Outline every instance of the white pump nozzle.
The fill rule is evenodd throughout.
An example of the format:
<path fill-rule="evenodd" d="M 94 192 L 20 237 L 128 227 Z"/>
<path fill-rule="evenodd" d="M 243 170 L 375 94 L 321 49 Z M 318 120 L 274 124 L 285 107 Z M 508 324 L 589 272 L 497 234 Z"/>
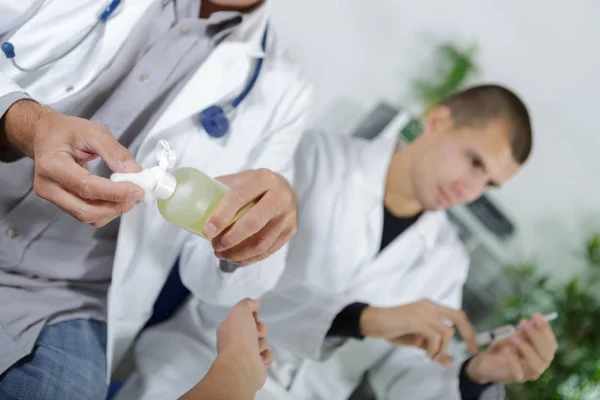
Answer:
<path fill-rule="evenodd" d="M 170 146 L 166 140 L 162 139 L 158 141 L 156 148 L 156 158 L 160 168 L 164 170 L 168 169 L 173 168 L 176 162 L 176 156 L 175 151 L 170 148 Z"/>
<path fill-rule="evenodd" d="M 168 199 L 173 193 L 177 185 L 176 178 L 166 171 L 176 164 L 176 155 L 174 150 L 172 150 L 166 140 L 159 140 L 156 149 L 156 158 L 159 165 L 149 169 L 145 169 L 138 173 L 115 173 L 111 175 L 112 182 L 130 182 L 142 188 L 145 192 L 144 202 L 148 204 L 152 203 L 155 198 L 162 199 Z"/>

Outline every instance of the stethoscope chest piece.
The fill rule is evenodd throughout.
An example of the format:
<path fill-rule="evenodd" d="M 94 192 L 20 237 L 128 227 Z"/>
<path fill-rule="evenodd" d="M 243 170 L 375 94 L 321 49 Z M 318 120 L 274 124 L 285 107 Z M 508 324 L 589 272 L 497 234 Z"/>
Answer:
<path fill-rule="evenodd" d="M 240 104 L 247 96 L 254 86 L 259 76 L 263 62 L 262 55 L 258 61 L 250 79 L 243 91 L 228 105 L 224 108 L 218 105 L 212 105 L 202 111 L 199 118 L 199 122 L 209 136 L 215 138 L 220 138 L 224 136 L 228 133 L 230 125 L 230 118 L 234 117 L 235 112 Z M 268 24 L 263 34 L 261 44 L 262 53 L 264 54 L 266 50 L 266 45 L 268 29 Z"/>
<path fill-rule="evenodd" d="M 214 138 L 220 138 L 226 135 L 229 129 L 229 121 L 227 117 L 223 108 L 217 105 L 212 105 L 201 112 L 200 117 L 200 124 L 205 130 L 208 135 Z"/>

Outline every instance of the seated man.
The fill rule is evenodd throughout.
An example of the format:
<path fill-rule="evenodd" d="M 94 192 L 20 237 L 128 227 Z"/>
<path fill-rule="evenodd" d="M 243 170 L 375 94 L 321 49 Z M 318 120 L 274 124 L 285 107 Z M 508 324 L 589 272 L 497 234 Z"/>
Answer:
<path fill-rule="evenodd" d="M 287 267 L 278 289 L 262 298 L 262 316 L 270 326 L 275 359 L 271 377 L 294 399 L 346 400 L 366 373 L 378 399 L 469 399 L 501 397 L 501 387 L 492 383 L 536 380 L 549 365 L 557 348 L 557 342 L 550 326 L 538 315 L 522 322 L 518 333 L 461 362 L 453 362 L 444 352 L 450 335 L 427 319 L 450 320 L 440 305 L 456 309 L 461 307 L 462 289 L 468 270 L 468 257 L 444 210 L 455 205 L 476 200 L 490 187 L 499 187 L 512 178 L 528 158 L 532 144 L 532 133 L 527 108 L 516 95 L 505 88 L 493 85 L 481 85 L 456 93 L 425 116 L 421 135 L 407 145 L 398 145 L 397 139 L 365 140 L 331 135 L 311 135 L 304 138 L 296 154 L 296 188 L 300 204 L 299 231 L 290 248 Z M 294 331 L 295 338 L 305 331 L 289 317 L 282 323 L 282 314 L 291 313 L 277 305 L 285 289 L 303 281 L 323 293 L 354 301 L 331 319 L 327 334 L 330 338 L 353 337 L 363 340 L 347 342 L 324 363 L 304 359 L 277 345 Z M 457 324 L 474 353 L 472 334 Z M 320 341 L 321 349 L 329 343 Z M 413 344 L 398 347 L 392 344 Z"/>
<path fill-rule="evenodd" d="M 290 244 L 286 269 L 276 289 L 261 297 L 261 315 L 269 328 L 275 361 L 264 389 L 259 392 L 257 398 L 345 400 L 367 372 L 378 398 L 437 399 L 475 399 L 486 394 L 494 397 L 501 383 L 536 379 L 550 364 L 557 346 L 551 327 L 537 316 L 523 323 L 520 332 L 463 362 L 452 362 L 444 352 L 453 332 L 444 322 L 452 320 L 469 344 L 470 352 L 476 354 L 473 329 L 460 311 L 462 288 L 468 272 L 468 258 L 443 209 L 478 198 L 490 187 L 501 186 L 516 173 L 529 156 L 532 139 L 529 117 L 525 106 L 515 94 L 500 86 L 482 85 L 455 94 L 427 114 L 421 135 L 407 146 L 398 145 L 397 139 L 365 140 L 334 135 L 305 135 L 295 157 L 296 169 L 295 186 L 300 204 L 299 231 Z M 226 309 L 192 300 L 170 322 L 145 332 L 135 349 L 138 369 L 132 380 L 151 399 L 166 394 L 159 388 L 192 386 L 196 379 L 189 371 L 207 370 L 216 351 L 215 338 L 199 321 L 224 319 Z M 345 342 L 347 336 L 362 339 Z M 311 360 L 328 358 L 325 363 Z"/>

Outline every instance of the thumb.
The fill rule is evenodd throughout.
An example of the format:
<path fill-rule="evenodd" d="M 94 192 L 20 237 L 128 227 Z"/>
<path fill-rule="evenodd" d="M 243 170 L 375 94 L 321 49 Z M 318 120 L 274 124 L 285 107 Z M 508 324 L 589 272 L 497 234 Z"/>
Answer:
<path fill-rule="evenodd" d="M 237 303 L 235 307 L 245 309 L 250 312 L 253 313 L 257 311 L 259 307 L 259 301 L 253 299 L 247 298 Z"/>
<path fill-rule="evenodd" d="M 104 134 L 92 135 L 88 142 L 94 152 L 96 152 L 113 172 L 122 173 L 132 173 L 139 172 L 142 170 L 141 166 L 137 163 L 129 151 L 116 140 L 107 130 L 102 133 Z"/>

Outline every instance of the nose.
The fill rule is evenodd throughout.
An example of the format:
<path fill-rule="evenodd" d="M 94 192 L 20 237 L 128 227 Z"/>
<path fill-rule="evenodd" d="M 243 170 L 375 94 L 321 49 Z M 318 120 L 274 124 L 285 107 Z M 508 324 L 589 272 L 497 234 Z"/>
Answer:
<path fill-rule="evenodd" d="M 458 179 L 451 187 L 453 197 L 453 201 L 458 202 L 465 202 L 472 201 L 478 198 L 482 195 L 485 190 L 486 186 L 486 182 L 485 177 L 476 176 L 472 176 L 468 178 Z"/>

